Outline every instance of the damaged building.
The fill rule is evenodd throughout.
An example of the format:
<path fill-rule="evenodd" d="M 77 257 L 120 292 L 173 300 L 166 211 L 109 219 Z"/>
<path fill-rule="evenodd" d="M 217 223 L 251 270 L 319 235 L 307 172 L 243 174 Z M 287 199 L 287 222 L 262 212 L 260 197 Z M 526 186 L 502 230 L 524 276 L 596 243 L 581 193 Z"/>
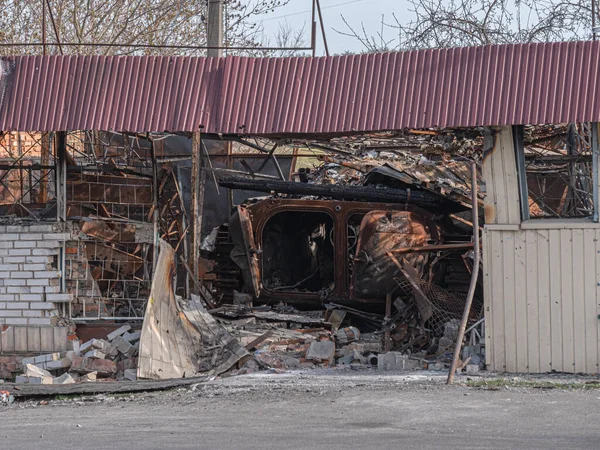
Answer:
<path fill-rule="evenodd" d="M 448 367 L 471 283 L 475 281 L 462 363 L 498 372 L 598 372 L 598 199 L 597 120 L 593 69 L 600 47 L 597 42 L 495 46 L 319 58 L 242 58 L 46 56 L 0 57 L 0 377 L 11 378 L 20 373 L 36 378 L 36 364 L 55 378 L 67 373 L 113 377 L 168 378 L 270 367 L 289 368 L 338 364 L 400 368 Z M 473 216 L 481 219 L 482 246 L 475 247 Z M 566 62 L 579 69 L 566 78 L 555 73 Z M 167 314 L 160 328 L 148 326 L 155 314 Z M 482 275 L 477 277 L 476 257 L 482 251 Z M 171 347 L 155 346 L 170 333 Z M 478 163 L 478 175 L 472 180 L 471 163 Z M 52 364 L 34 358 L 48 354 Z"/>

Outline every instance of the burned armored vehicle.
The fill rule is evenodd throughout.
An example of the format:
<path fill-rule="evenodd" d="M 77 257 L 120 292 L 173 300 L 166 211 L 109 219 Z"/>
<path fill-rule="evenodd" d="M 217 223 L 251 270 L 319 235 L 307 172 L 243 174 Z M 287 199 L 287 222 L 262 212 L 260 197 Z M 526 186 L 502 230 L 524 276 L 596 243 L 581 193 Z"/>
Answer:
<path fill-rule="evenodd" d="M 235 210 L 229 222 L 216 229 L 214 250 L 205 256 L 217 261 L 214 271 L 216 289 L 222 302 L 231 302 L 235 292 L 247 293 L 253 297 L 255 304 L 272 304 L 282 302 L 307 309 L 333 303 L 364 310 L 382 311 L 388 294 L 434 284 L 445 292 L 462 296 L 468 289 L 471 259 L 467 256 L 472 247 L 470 225 L 465 218 L 470 216 L 467 197 L 455 190 L 449 195 L 417 187 L 408 182 L 404 174 L 390 167 L 382 166 L 368 173 L 363 186 L 323 186 L 297 182 L 232 179 L 220 180 L 225 187 L 277 193 L 268 197 L 248 200 Z"/>

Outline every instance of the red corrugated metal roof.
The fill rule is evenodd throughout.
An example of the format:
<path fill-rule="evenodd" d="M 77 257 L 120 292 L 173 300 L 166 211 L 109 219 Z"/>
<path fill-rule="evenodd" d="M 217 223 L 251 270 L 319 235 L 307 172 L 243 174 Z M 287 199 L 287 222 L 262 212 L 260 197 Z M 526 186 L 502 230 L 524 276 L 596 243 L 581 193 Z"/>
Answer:
<path fill-rule="evenodd" d="M 193 131 L 199 129 L 208 133 L 274 135 L 314 133 L 341 134 L 366 131 L 437 127 L 466 127 L 486 125 L 556 123 L 579 121 L 600 121 L 600 91 L 597 80 L 600 42 L 557 43 L 490 46 L 391 53 L 311 58 L 226 58 L 95 56 L 45 56 L 3 57 L 0 67 L 0 130 L 40 131 L 90 129 L 125 131 Z"/>

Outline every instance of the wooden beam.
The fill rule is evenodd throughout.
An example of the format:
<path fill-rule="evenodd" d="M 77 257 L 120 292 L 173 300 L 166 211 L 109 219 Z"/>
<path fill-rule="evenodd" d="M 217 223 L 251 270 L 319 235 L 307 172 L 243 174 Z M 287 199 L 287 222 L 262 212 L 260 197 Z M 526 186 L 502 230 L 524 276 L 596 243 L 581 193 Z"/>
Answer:
<path fill-rule="evenodd" d="M 203 165 L 201 132 L 194 132 L 192 138 L 192 172 L 191 176 L 192 192 L 191 212 L 192 230 L 191 261 L 192 276 L 194 277 L 194 293 L 200 294 L 197 285 L 199 270 L 200 247 L 201 241 L 202 218 L 203 212 L 205 180 L 206 174 Z"/>

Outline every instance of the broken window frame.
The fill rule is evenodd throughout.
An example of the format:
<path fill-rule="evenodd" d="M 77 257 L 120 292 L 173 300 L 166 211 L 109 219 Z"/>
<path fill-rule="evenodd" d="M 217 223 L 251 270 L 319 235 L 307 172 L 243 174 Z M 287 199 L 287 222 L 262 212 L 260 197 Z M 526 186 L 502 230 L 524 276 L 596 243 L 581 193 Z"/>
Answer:
<path fill-rule="evenodd" d="M 512 125 L 514 149 L 516 158 L 518 190 L 519 190 L 521 222 L 534 221 L 538 222 L 544 220 L 590 220 L 595 223 L 599 222 L 599 181 L 598 134 L 598 122 L 589 123 L 591 132 L 590 141 L 590 147 L 592 159 L 592 181 L 591 185 L 593 189 L 592 193 L 592 214 L 583 217 L 581 216 L 574 217 L 557 215 L 557 217 L 545 216 L 532 216 L 530 209 L 530 204 L 529 200 L 530 196 L 527 174 L 527 166 L 525 158 L 524 125 Z M 579 162 L 575 161 L 570 164 L 576 164 Z"/>

